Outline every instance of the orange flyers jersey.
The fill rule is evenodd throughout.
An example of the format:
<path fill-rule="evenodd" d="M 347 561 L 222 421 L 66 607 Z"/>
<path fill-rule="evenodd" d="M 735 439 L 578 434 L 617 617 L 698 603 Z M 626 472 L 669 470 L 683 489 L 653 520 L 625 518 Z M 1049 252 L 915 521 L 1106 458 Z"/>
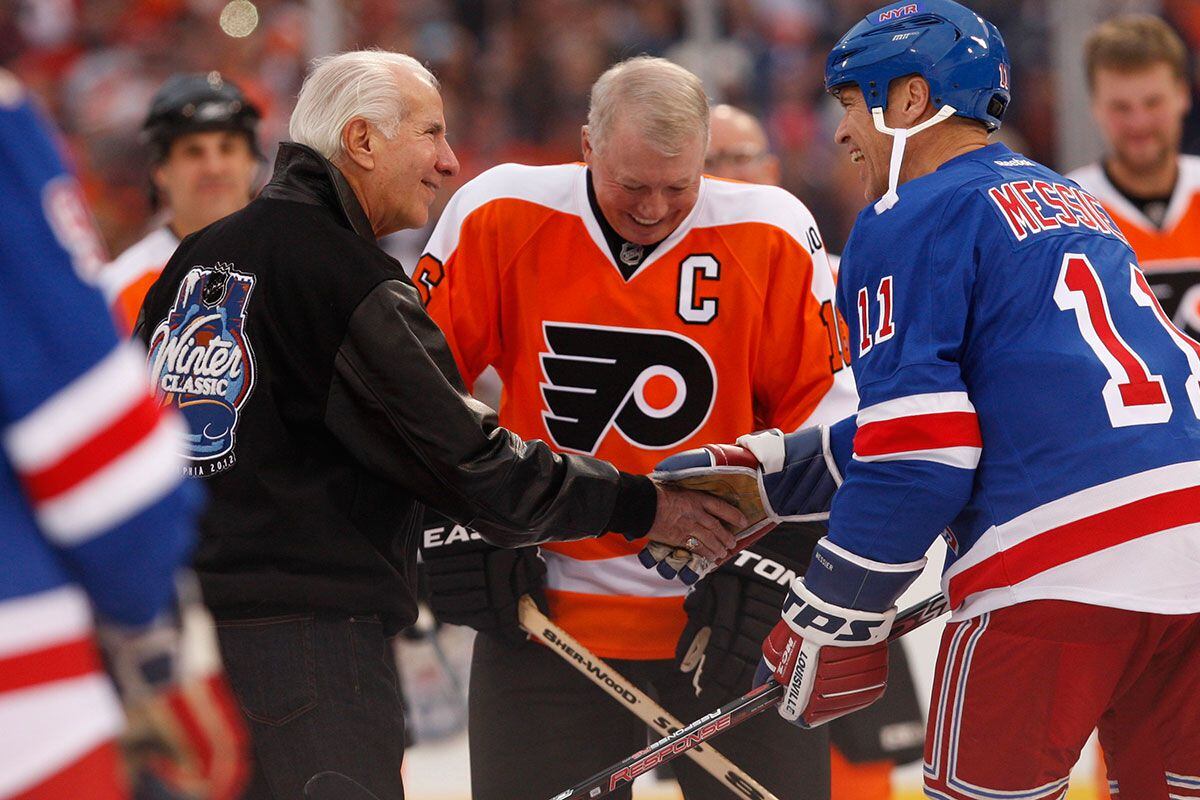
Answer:
<path fill-rule="evenodd" d="M 704 178 L 693 211 L 627 280 L 616 265 L 587 199 L 586 169 L 582 164 L 536 167 L 507 164 L 488 171 L 464 186 L 449 203 L 413 276 L 432 316 L 442 327 L 468 385 L 490 364 L 503 380 L 500 422 L 525 438 L 543 439 L 560 451 L 593 454 L 631 472 L 646 473 L 670 453 L 712 442 L 726 442 L 759 427 L 788 429 L 840 419 L 855 411 L 856 399 L 844 343 L 845 328 L 833 309 L 834 283 L 819 233 L 808 209 L 783 189 Z M 687 588 L 642 567 L 635 556 L 645 543 L 610 534 L 594 539 L 544 545 L 548 599 L 557 622 L 602 657 L 652 659 L 672 657 L 685 622 L 682 602 Z"/>
<path fill-rule="evenodd" d="M 179 241 L 168 227 L 164 226 L 153 231 L 128 249 L 100 272 L 99 283 L 107 301 L 123 332 L 127 335 L 132 332 L 146 294 L 178 246 Z"/>
<path fill-rule="evenodd" d="M 1163 308 L 1178 326 L 1193 337 L 1200 335 L 1200 156 L 1180 155 L 1179 173 L 1161 228 L 1155 225 L 1110 182 L 1100 164 L 1091 164 L 1067 176 L 1098 198 L 1125 235 Z"/>

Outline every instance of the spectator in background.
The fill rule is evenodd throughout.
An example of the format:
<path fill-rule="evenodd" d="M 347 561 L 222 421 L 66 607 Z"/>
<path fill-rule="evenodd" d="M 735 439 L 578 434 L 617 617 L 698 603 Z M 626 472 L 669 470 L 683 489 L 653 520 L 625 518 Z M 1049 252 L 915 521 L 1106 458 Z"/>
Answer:
<path fill-rule="evenodd" d="M 769 185 L 778 185 L 780 174 L 779 158 L 770 150 L 766 133 L 761 124 L 753 115 L 728 104 L 714 106 L 710 115 L 710 140 L 705 159 L 705 172 L 713 176 Z"/>
<path fill-rule="evenodd" d="M 765 120 L 781 162 L 781 186 L 805 199 L 835 250 L 840 246 L 859 207 L 842 202 L 844 181 L 855 179 L 827 144 L 835 124 L 820 91 L 823 57 L 839 34 L 873 8 L 874 0 L 819 3 L 814 0 L 722 0 L 712 4 L 712 40 L 695 45 L 700 13 L 682 0 L 642 3 L 611 0 L 526 0 L 520 3 L 362 0 L 339 9 L 340 34 L 321 26 L 312 4 L 298 0 L 256 0 L 260 23 L 245 39 L 226 36 L 217 23 L 223 4 L 188 0 L 90 0 L 86 2 L 25 2 L 0 6 L 0 58 L 43 94 L 68 135 L 104 235 L 115 252 L 140 238 L 147 210 L 141 201 L 143 170 L 133 134 L 152 90 L 172 72 L 217 69 L 236 80 L 265 113 L 260 132 L 269 157 L 275 140 L 286 138 L 287 117 L 304 73 L 304 59 L 320 38 L 411 53 L 439 73 L 464 182 L 497 162 L 560 163 L 576 153 L 575 124 L 586 105 L 587 88 L 607 63 L 639 52 L 683 58 L 682 50 L 699 51 L 699 61 L 679 60 L 703 72 L 710 95 L 751 109 Z M 1038 0 L 981 0 L 979 11 L 1008 31 L 1018 64 L 1012 80 L 1024 90 L 1006 125 L 1027 135 L 1029 156 L 1045 162 L 1055 154 L 1055 126 L 1042 124 L 1054 111 L 1046 14 Z M 1200 41 L 1200 19 L 1191 0 L 1164 0 L 1163 11 L 1195 47 Z M 1196 113 L 1189 142 L 1195 145 Z"/>
<path fill-rule="evenodd" d="M 924 725 L 905 651 L 899 642 L 891 646 L 888 688 L 879 702 L 852 715 L 837 719 L 829 724 L 831 744 L 831 800 L 887 800 L 891 795 L 891 774 L 894 766 L 913 761 L 922 756 Z M 764 184 L 778 184 L 779 160 L 770 150 L 766 134 L 756 117 L 729 104 L 713 107 L 710 118 L 710 141 L 705 161 L 705 171 L 714 176 Z M 720 610 L 731 598 L 710 591 L 713 597 L 688 603 L 689 615 L 697 626 L 713 624 L 710 618 L 695 620 L 697 611 L 706 611 L 711 617 L 733 617 Z M 787 589 L 750 568 L 737 574 L 738 581 L 754 584 L 759 596 L 772 596 L 781 605 Z M 775 620 L 765 623 L 749 615 L 740 616 L 735 636 L 756 642 L 766 637 Z M 812 546 L 812 540 L 797 554 L 801 572 L 807 567 Z M 712 588 L 712 583 L 701 583 L 693 593 L 700 596 Z M 751 649 L 748 654 L 751 669 L 757 664 L 758 651 Z M 736 649 L 723 657 L 738 658 Z M 709 649 L 713 649 L 716 641 L 710 638 Z"/>
<path fill-rule="evenodd" d="M 1200 157 L 1180 154 L 1185 118 L 1191 107 L 1186 48 L 1179 36 L 1161 19 L 1146 14 L 1113 18 L 1093 30 L 1084 47 L 1093 114 L 1108 148 L 1102 159 L 1067 176 L 1098 197 L 1127 237 L 1165 313 L 1190 336 L 1200 335 Z"/>
<path fill-rule="evenodd" d="M 150 190 L 152 207 L 165 207 L 165 222 L 123 253 L 101 273 L 101 285 L 117 319 L 126 333 L 131 332 L 146 294 L 182 238 L 242 208 L 250 200 L 261 158 L 256 129 L 261 114 L 238 87 L 215 72 L 204 74 L 177 74 L 168 79 L 155 95 L 143 126 L 143 136 L 151 152 Z"/>

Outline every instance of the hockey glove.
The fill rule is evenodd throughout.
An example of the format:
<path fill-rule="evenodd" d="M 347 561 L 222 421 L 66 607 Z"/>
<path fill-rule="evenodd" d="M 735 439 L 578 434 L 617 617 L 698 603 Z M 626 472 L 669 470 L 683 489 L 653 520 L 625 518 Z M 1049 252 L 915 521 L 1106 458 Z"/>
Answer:
<path fill-rule="evenodd" d="M 226 682 L 220 661 L 215 629 L 192 581 L 182 580 L 177 609 L 137 629 L 100 622 L 97 631 L 108 668 L 124 704 L 128 725 L 120 741 L 136 797 L 164 797 L 203 800 L 232 800 L 239 797 L 249 774 L 248 739 L 238 706 Z"/>
<path fill-rule="evenodd" d="M 505 549 L 488 544 L 471 528 L 456 523 L 432 509 L 426 509 L 422 543 L 422 559 L 429 589 L 429 605 L 439 622 L 467 626 L 514 644 L 524 643 L 528 637 L 518 621 L 518 601 L 523 594 L 531 595 L 543 611 L 547 611 L 544 589 L 546 569 L 536 547 Z"/>
<path fill-rule="evenodd" d="M 825 533 L 822 523 L 784 523 L 767 538 L 744 550 L 696 584 L 683 605 L 689 619 L 676 649 L 677 665 L 682 672 L 690 674 L 696 696 L 720 704 L 749 691 L 761 656 L 761 644 L 779 619 L 779 611 L 792 581 L 804 572 L 816 542 Z"/>
<path fill-rule="evenodd" d="M 755 680 L 756 686 L 772 677 L 787 688 L 778 708 L 781 717 L 802 727 L 811 728 L 867 706 L 882 696 L 887 684 L 888 660 L 887 637 L 896 613 L 895 601 L 920 573 L 926 559 L 902 564 L 888 564 L 864 559 L 823 539 L 819 545 L 804 579 L 795 579 L 784 602 L 781 618 L 762 646 L 762 658 Z"/>
<path fill-rule="evenodd" d="M 652 477 L 688 488 L 712 493 L 738 507 L 751 523 L 738 533 L 738 546 L 728 557 L 749 546 L 783 522 L 810 522 L 827 520 L 834 492 L 842 480 L 837 460 L 848 461 L 855 429 L 852 417 L 833 426 L 819 426 L 785 435 L 776 428 L 740 437 L 735 445 L 711 445 L 677 454 L 659 463 Z M 688 552 L 652 542 L 638 555 L 642 563 L 669 579 L 677 575 L 685 584 L 691 584 L 720 564 Z"/>

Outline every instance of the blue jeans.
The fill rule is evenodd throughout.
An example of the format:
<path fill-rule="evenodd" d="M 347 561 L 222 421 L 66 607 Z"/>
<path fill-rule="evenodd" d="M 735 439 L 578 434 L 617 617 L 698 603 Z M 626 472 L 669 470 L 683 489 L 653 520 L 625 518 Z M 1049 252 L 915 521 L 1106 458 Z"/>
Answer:
<path fill-rule="evenodd" d="M 383 800 L 403 800 L 400 771 L 404 748 L 404 719 L 392 648 L 377 618 L 303 614 L 265 618 L 221 621 L 216 625 L 227 674 L 248 726 L 253 746 L 253 775 L 244 800 L 301 800 L 305 783 L 316 773 L 334 770 L 352 778 Z"/>

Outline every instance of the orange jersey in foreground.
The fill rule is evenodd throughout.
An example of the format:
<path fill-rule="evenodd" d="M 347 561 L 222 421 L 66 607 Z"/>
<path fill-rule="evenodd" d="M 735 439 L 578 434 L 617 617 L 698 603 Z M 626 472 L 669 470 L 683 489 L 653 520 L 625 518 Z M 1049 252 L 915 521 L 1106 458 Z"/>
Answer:
<path fill-rule="evenodd" d="M 1179 173 L 1173 193 L 1169 201 L 1162 227 L 1158 227 L 1124 196 L 1109 180 L 1100 164 L 1092 164 L 1067 176 L 1097 197 L 1125 235 L 1163 308 L 1178 326 L 1194 337 L 1200 334 L 1200 156 L 1180 155 Z"/>
<path fill-rule="evenodd" d="M 630 472 L 649 472 L 658 461 L 672 453 L 772 425 L 786 430 L 842 418 L 855 410 L 856 399 L 842 341 L 845 329 L 833 309 L 833 277 L 812 216 L 796 198 L 781 189 L 704 178 L 695 209 L 627 280 L 615 264 L 588 202 L 584 165 L 531 167 L 509 164 L 491 169 L 462 188 L 447 207 L 413 276 L 432 316 L 442 326 L 468 385 L 490 363 L 504 381 L 500 422 L 523 437 L 543 439 L 560 451 L 595 454 Z M 672 657 L 686 618 L 681 605 L 687 588 L 643 568 L 635 556 L 645 543 L 610 534 L 595 539 L 542 546 L 548 569 L 548 597 L 556 621 L 603 658 L 651 659 Z"/>

